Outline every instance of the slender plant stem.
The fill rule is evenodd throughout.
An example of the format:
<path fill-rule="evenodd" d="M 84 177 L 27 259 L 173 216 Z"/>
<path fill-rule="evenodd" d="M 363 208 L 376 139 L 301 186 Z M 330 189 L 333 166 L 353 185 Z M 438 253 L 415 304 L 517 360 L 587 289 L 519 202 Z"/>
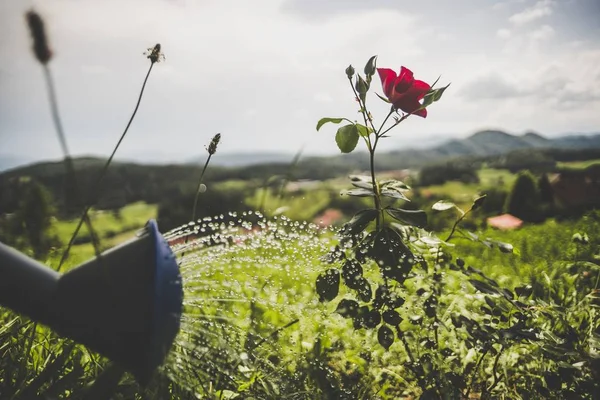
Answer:
<path fill-rule="evenodd" d="M 77 182 L 74 165 L 69 151 L 58 107 L 58 99 L 56 93 L 53 77 L 47 63 L 42 63 L 53 122 L 57 134 L 64 158 L 64 162 L 68 179 L 70 179 L 76 200 L 80 200 L 80 194 Z M 100 258 L 100 246 L 98 237 L 94 229 L 87 210 L 82 216 L 79 223 L 80 225 L 85 222 L 91 237 L 96 256 Z M 37 327 L 37 320 L 32 324 L 31 336 L 24 355 L 24 359 L 27 360 L 28 356 L 31 352 L 34 337 Z M 65 255 L 67 254 L 73 240 L 71 240 L 56 270 L 58 272 L 66 259 Z M 65 348 L 65 358 L 71 351 L 73 346 Z"/>
<path fill-rule="evenodd" d="M 298 323 L 300 319 L 295 319 L 285 325 L 278 328 L 270 333 L 270 334 L 263 338 L 252 347 L 251 350 L 253 350 L 259 347 L 268 340 L 273 338 L 282 331 Z"/>
<path fill-rule="evenodd" d="M 375 159 L 375 148 L 377 141 L 376 137 L 374 147 L 369 147 L 370 165 L 370 169 L 373 189 L 374 195 L 374 204 L 377 211 L 376 220 L 376 230 L 378 231 L 380 230 L 381 206 L 379 194 L 379 190 L 375 176 L 374 157 Z"/>
<path fill-rule="evenodd" d="M 71 181 L 76 199 L 80 198 L 79 188 L 77 182 L 74 165 L 68 147 L 58 107 L 58 102 L 53 78 L 50 70 L 47 64 L 43 64 L 44 75 L 51 109 L 51 113 L 55 128 L 63 154 L 67 176 Z M 90 234 L 96 255 L 100 256 L 100 250 L 99 241 L 86 209 L 86 211 L 82 216 L 82 222 L 85 222 Z M 62 259 L 57 270 L 59 270 L 64 261 Z"/>
<path fill-rule="evenodd" d="M 65 250 L 61 258 L 57 271 L 58 272 L 68 257 L 69 251 L 72 246 L 77 235 L 89 211 L 96 201 L 100 193 L 100 186 L 111 163 L 131 124 L 134 119 L 140 105 L 146 85 L 154 64 L 152 61 L 142 85 L 135 108 L 121 136 L 111 154 L 104 165 L 93 187 L 95 190 L 85 206 L 77 226 L 73 233 Z"/>
<path fill-rule="evenodd" d="M 476 375 L 483 360 L 487 354 L 489 349 L 485 349 L 483 353 L 481 355 L 475 367 L 468 387 L 464 397 L 465 397 L 467 400 L 472 389 L 472 386 L 475 380 Z"/>
<path fill-rule="evenodd" d="M 404 335 L 397 326 L 397 335 L 400 339 L 403 344 L 410 362 L 410 366 L 409 369 L 411 369 L 419 383 L 419 384 L 424 391 L 427 386 L 421 375 L 418 370 L 414 368 L 415 360 L 414 356 Z"/>
<path fill-rule="evenodd" d="M 196 221 L 197 206 L 201 189 L 202 184 L 203 182 L 203 178 L 209 164 L 212 154 L 209 153 L 209 154 L 202 170 L 201 175 L 199 179 L 198 186 L 196 192 L 193 206 L 192 217 L 192 221 Z"/>
<path fill-rule="evenodd" d="M 409 117 L 413 113 L 407 113 L 409 114 L 405 114 L 391 126 L 382 132 L 379 133 L 378 136 L 381 137 L 384 135 L 399 124 Z"/>
<path fill-rule="evenodd" d="M 361 109 L 360 109 L 366 128 L 370 124 L 366 121 L 369 121 L 372 128 L 375 133 L 375 141 L 371 142 L 370 135 L 367 135 L 367 145 L 369 153 L 372 184 L 374 195 L 374 206 L 377 211 L 376 220 L 376 230 L 379 231 L 381 223 L 381 205 L 378 185 L 375 176 L 375 172 L 374 161 L 376 148 L 379 137 L 371 120 L 368 116 L 368 112 L 366 108 L 366 104 L 362 101 L 354 86 L 350 77 L 348 77 L 349 82 L 355 96 L 359 103 Z"/>
<path fill-rule="evenodd" d="M 380 127 L 376 132 L 376 136 L 377 134 L 379 137 L 379 132 L 381 132 L 386 123 L 390 116 L 394 113 L 394 109 L 392 108 L 383 121 Z M 394 126 L 396 125 L 395 123 Z"/>
<path fill-rule="evenodd" d="M 486 392 L 491 392 L 496 386 L 499 382 L 501 376 L 497 374 L 497 367 L 499 362 L 500 356 L 501 356 L 504 349 L 503 345 L 500 350 L 498 352 L 495 358 L 493 366 L 493 375 L 494 379 L 490 387 L 487 388 Z"/>
<path fill-rule="evenodd" d="M 218 134 L 214 136 L 209 145 L 207 149 L 208 153 L 208 156 L 204 165 L 199 179 L 192 210 L 192 221 L 195 222 L 197 213 L 197 206 L 202 185 L 204 176 L 208 166 L 213 154 L 215 154 L 221 135 L 219 132 Z M 180 265 L 183 261 L 183 257 L 185 256 L 185 249 L 181 255 L 181 260 Z M 188 243 L 190 236 L 191 235 L 187 235 L 184 244 Z"/>
<path fill-rule="evenodd" d="M 359 103 L 360 109 L 361 114 L 362 114 L 365 126 L 367 129 L 369 124 L 375 133 L 375 128 L 371 119 L 372 118 L 368 118 L 369 114 L 366 107 L 366 103 L 362 101 L 353 84 L 352 83 L 352 79 L 349 77 L 348 79 L 351 87 L 356 98 Z"/>
<path fill-rule="evenodd" d="M 472 211 L 472 207 L 471 207 L 458 218 L 455 222 L 452 228 L 450 233 L 446 239 L 445 241 L 447 242 L 450 241 L 454 234 L 460 222 Z"/>

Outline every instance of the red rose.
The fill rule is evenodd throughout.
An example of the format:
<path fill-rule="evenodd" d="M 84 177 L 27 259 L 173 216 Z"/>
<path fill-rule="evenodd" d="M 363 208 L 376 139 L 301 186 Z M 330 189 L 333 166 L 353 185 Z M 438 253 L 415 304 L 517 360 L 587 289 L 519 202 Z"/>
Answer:
<path fill-rule="evenodd" d="M 400 109 L 406 113 L 413 113 L 424 118 L 427 116 L 427 109 L 418 110 L 421 106 L 420 100 L 422 100 L 427 92 L 431 89 L 430 85 L 422 81 L 414 79 L 412 71 L 402 66 L 398 77 L 393 70 L 384 68 L 378 68 L 377 70 L 381 79 L 384 93 L 388 99 L 396 109 Z"/>

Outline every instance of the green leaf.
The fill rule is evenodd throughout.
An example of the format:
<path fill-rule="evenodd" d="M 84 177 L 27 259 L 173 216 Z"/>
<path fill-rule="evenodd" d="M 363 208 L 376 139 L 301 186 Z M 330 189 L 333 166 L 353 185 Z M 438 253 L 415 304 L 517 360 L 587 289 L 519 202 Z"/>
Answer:
<path fill-rule="evenodd" d="M 319 301 L 323 302 L 333 300 L 337 296 L 339 292 L 340 274 L 337 269 L 330 269 L 319 275 L 316 281 L 316 289 L 319 296 Z"/>
<path fill-rule="evenodd" d="M 444 87 L 435 90 L 434 100 L 432 101 L 436 102 L 440 100 L 444 92 L 450 85 L 450 83 Z"/>
<path fill-rule="evenodd" d="M 360 211 L 354 215 L 352 219 L 346 224 L 343 226 L 342 233 L 350 235 L 355 235 L 363 231 L 371 221 L 375 220 L 379 212 L 375 209 L 366 209 Z"/>
<path fill-rule="evenodd" d="M 430 247 L 437 247 L 445 243 L 446 245 L 450 245 L 451 244 L 445 242 L 439 238 L 435 236 L 430 234 L 431 235 L 423 235 L 419 236 L 418 240 L 426 245 Z"/>
<path fill-rule="evenodd" d="M 408 210 L 397 208 L 386 208 L 386 212 L 391 216 L 397 220 L 407 225 L 416 226 L 422 228 L 427 225 L 427 215 L 424 211 L 420 210 Z"/>
<path fill-rule="evenodd" d="M 383 346 L 387 351 L 389 348 L 393 343 L 395 339 L 394 333 L 393 333 L 392 329 L 385 325 L 383 325 L 379 328 L 378 333 L 378 340 L 381 346 Z"/>
<path fill-rule="evenodd" d="M 517 249 L 516 250 L 512 244 L 494 240 L 488 239 L 488 242 L 493 246 L 497 246 L 499 250 L 503 253 L 512 253 L 518 255 L 519 255 L 519 251 Z"/>
<path fill-rule="evenodd" d="M 375 93 L 380 99 L 387 103 L 391 103 L 388 99 L 382 96 L 377 93 Z"/>
<path fill-rule="evenodd" d="M 440 100 L 444 92 L 450 85 L 451 84 L 449 84 L 444 87 L 437 89 L 430 90 L 425 96 L 423 100 L 423 103 L 420 109 L 426 108 L 427 107 L 433 103 L 436 102 Z"/>
<path fill-rule="evenodd" d="M 372 189 L 362 188 L 356 188 L 358 189 L 354 189 L 346 190 L 341 192 L 341 195 L 346 195 L 358 197 L 365 197 L 374 196 Z"/>
<path fill-rule="evenodd" d="M 352 318 L 356 316 L 358 312 L 359 305 L 356 301 L 348 299 L 342 299 L 338 305 L 335 312 L 339 314 L 345 318 Z"/>
<path fill-rule="evenodd" d="M 441 201 L 436 202 L 432 207 L 433 210 L 438 211 L 444 211 L 457 207 L 454 203 L 445 200 L 441 200 Z"/>
<path fill-rule="evenodd" d="M 483 281 L 481 281 L 473 279 L 469 279 L 469 281 L 475 288 L 481 292 L 488 294 L 501 294 L 498 289 L 495 288 L 491 285 Z"/>
<path fill-rule="evenodd" d="M 364 71 L 365 75 L 370 76 L 374 75 L 374 74 L 376 70 L 376 62 L 377 56 L 375 55 L 370 58 L 365 66 Z"/>
<path fill-rule="evenodd" d="M 395 188 L 399 190 L 403 190 L 407 191 L 411 189 L 408 185 L 401 181 L 393 179 L 388 180 L 382 181 L 381 186 L 382 188 L 387 187 L 391 188 Z"/>
<path fill-rule="evenodd" d="M 367 328 L 375 328 L 381 321 L 381 314 L 376 310 L 369 310 L 364 317 L 364 326 Z"/>
<path fill-rule="evenodd" d="M 358 175 L 350 175 L 349 178 L 351 181 L 352 185 L 356 186 L 356 187 L 368 189 L 373 190 L 372 178 L 370 176 Z"/>
<path fill-rule="evenodd" d="M 474 200 L 471 208 L 473 209 L 471 210 L 476 210 L 480 208 L 483 204 L 485 200 L 487 195 L 486 196 L 485 194 L 478 197 Z"/>
<path fill-rule="evenodd" d="M 348 260 L 343 266 L 341 275 L 343 279 L 345 284 L 350 288 L 355 290 L 359 290 L 364 284 L 363 270 L 362 266 L 358 261 L 354 260 Z"/>
<path fill-rule="evenodd" d="M 411 270 L 414 264 L 414 256 L 408 248 L 403 242 L 399 234 L 394 230 L 388 227 L 385 227 L 374 235 L 373 241 L 371 247 L 368 252 L 368 256 L 377 262 L 383 276 L 387 278 L 393 279 L 400 283 L 404 282 L 408 274 Z"/>
<path fill-rule="evenodd" d="M 368 137 L 372 132 L 373 134 L 373 129 L 369 127 L 360 124 L 356 124 L 356 126 L 358 130 L 359 135 L 363 136 L 364 137 Z"/>
<path fill-rule="evenodd" d="M 320 119 L 317 124 L 316 130 L 319 131 L 319 130 L 324 124 L 329 123 L 333 123 L 338 124 L 343 121 L 346 120 L 344 121 L 353 122 L 345 118 L 334 118 L 326 117 Z"/>
<path fill-rule="evenodd" d="M 384 322 L 393 326 L 397 326 L 402 320 L 402 319 L 397 311 L 393 310 L 388 310 L 384 312 L 383 311 L 382 315 Z"/>
<path fill-rule="evenodd" d="M 363 277 L 361 277 L 357 279 L 357 288 L 355 289 L 357 292 L 358 297 L 361 301 L 366 302 L 370 302 L 372 298 L 372 290 L 371 286 L 367 280 Z"/>
<path fill-rule="evenodd" d="M 514 249 L 513 245 L 508 243 L 497 242 L 497 245 L 500 251 L 504 253 L 513 253 Z"/>
<path fill-rule="evenodd" d="M 342 127 L 338 129 L 335 139 L 339 149 L 343 153 L 348 153 L 352 152 L 355 148 L 357 144 L 359 139 L 359 135 L 357 127 L 353 124 L 349 124 Z"/>
<path fill-rule="evenodd" d="M 389 187 L 382 188 L 381 193 L 382 196 L 387 197 L 404 200 L 407 201 L 411 201 L 403 194 L 406 190 L 391 186 L 387 186 Z"/>

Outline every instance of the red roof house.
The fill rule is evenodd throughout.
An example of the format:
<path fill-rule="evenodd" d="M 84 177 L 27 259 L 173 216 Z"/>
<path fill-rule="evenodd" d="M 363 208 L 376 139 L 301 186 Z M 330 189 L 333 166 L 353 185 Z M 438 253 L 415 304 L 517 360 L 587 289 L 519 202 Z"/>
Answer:
<path fill-rule="evenodd" d="M 487 225 L 497 229 L 505 230 L 509 230 L 519 228 L 523 224 L 522 220 L 510 214 L 503 214 L 495 217 L 491 217 L 487 219 Z"/>

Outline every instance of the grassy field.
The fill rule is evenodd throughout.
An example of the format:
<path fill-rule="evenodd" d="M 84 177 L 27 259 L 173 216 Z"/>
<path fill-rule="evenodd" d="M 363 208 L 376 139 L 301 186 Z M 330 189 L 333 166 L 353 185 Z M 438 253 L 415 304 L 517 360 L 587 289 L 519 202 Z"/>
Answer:
<path fill-rule="evenodd" d="M 471 183 L 467 184 L 459 181 L 449 181 L 441 185 L 434 185 L 424 188 L 420 188 L 423 194 L 429 194 L 450 200 L 458 204 L 464 205 L 470 203 L 482 191 L 487 188 L 496 187 L 502 187 L 509 191 L 517 176 L 506 170 L 483 168 L 478 171 L 480 183 Z"/>
<path fill-rule="evenodd" d="M 144 226 L 149 219 L 156 218 L 157 212 L 157 206 L 140 202 L 133 203 L 122 208 L 117 215 L 108 211 L 100 210 L 92 210 L 90 217 L 94 228 L 100 239 L 101 248 L 106 249 L 110 248 L 127 240 L 134 237 L 136 231 Z M 77 244 L 72 247 L 69 258 L 66 265 L 67 268 L 77 265 L 94 257 L 95 253 L 92 243 L 87 243 L 83 244 Z M 63 221 L 57 220 L 53 227 L 54 231 L 64 243 L 68 242 L 79 221 L 77 218 L 69 221 Z M 51 253 L 48 264 L 52 266 L 58 265 L 62 254 L 61 249 L 57 249 L 55 252 Z M 87 228 L 84 223 L 81 229 L 79 235 L 89 235 Z"/>
<path fill-rule="evenodd" d="M 336 244 L 333 231 L 279 216 L 259 221 L 251 232 L 245 216 L 230 224 L 222 225 L 218 217 L 199 228 L 217 232 L 210 238 L 198 238 L 172 245 L 180 263 L 185 291 L 182 327 L 166 363 L 148 386 L 141 388 L 129 374 L 117 386 L 114 398 L 301 399 L 403 399 L 424 398 L 434 388 L 458 398 L 501 398 L 528 399 L 532 390 L 543 395 L 539 398 L 571 398 L 592 399 L 596 390 L 590 373 L 595 349 L 600 347 L 592 333 L 599 330 L 599 314 L 593 304 L 593 291 L 598 288 L 600 249 L 600 214 L 593 213 L 578 220 L 562 221 L 548 220 L 542 224 L 526 224 L 519 230 L 504 232 L 487 229 L 476 232 L 479 241 L 496 240 L 513 244 L 517 251 L 506 253 L 495 247 L 465 239 L 463 233 L 442 248 L 424 249 L 413 243 L 410 249 L 421 252 L 428 263 L 423 269 L 415 266 L 405 283 L 392 286 L 405 300 L 397 309 L 399 320 L 393 342 L 387 350 L 381 345 L 379 330 L 356 326 L 354 321 L 339 314 L 340 301 L 356 299 L 356 292 L 341 283 L 336 300 L 320 303 L 315 291 L 315 279 L 329 268 L 343 269 L 344 262 L 324 263 L 323 256 Z M 0 377 L 0 388 L 17 395 L 41 380 L 57 355 L 67 348 L 72 352 L 61 367 L 36 392 L 59 397 L 81 397 L 87 385 L 108 365 L 105 360 L 79 346 L 74 347 L 46 328 L 38 326 L 35 336 L 26 320 L 5 311 L 0 316 L 6 328 L 0 328 L 0 369 L 11 370 Z M 328 205 L 337 190 L 325 185 L 318 189 L 282 195 L 259 189 L 246 201 L 255 208 L 262 205 L 269 215 L 282 206 L 288 207 L 284 214 L 306 220 Z M 93 212 L 93 222 L 107 248 L 128 239 L 156 213 L 156 206 L 138 203 L 122 208 L 119 219 L 107 212 Z M 427 189 L 463 204 L 469 202 L 480 189 L 498 184 L 499 179 L 510 187 L 515 177 L 506 171 L 486 169 L 480 172 L 481 184 L 467 185 L 455 182 Z M 91 244 L 75 245 L 68 266 L 73 266 L 94 256 Z M 363 272 L 374 292 L 383 283 L 375 263 L 365 263 Z M 548 382 L 572 364 L 576 370 L 557 387 Z M 64 241 L 77 221 L 56 223 Z M 30 349 L 27 341 L 14 338 L 40 337 Z M 523 296 L 515 293 L 529 286 L 533 294 Z M 437 305 L 432 315 L 428 304 L 433 295 Z M 443 260 L 441 274 L 437 272 L 433 260 Z M 588 239 L 586 243 L 573 241 L 577 234 Z M 530 332 L 541 332 L 534 341 Z M 518 328 L 521 317 L 526 328 Z M 561 354 L 553 357 L 548 348 Z M 438 232 L 444 239 L 449 232 Z M 168 239 L 178 238 L 173 231 Z"/>
<path fill-rule="evenodd" d="M 584 169 L 592 165 L 600 164 L 600 159 L 596 159 L 594 160 L 577 161 L 567 162 L 558 162 L 557 165 L 559 168 L 576 169 Z"/>

